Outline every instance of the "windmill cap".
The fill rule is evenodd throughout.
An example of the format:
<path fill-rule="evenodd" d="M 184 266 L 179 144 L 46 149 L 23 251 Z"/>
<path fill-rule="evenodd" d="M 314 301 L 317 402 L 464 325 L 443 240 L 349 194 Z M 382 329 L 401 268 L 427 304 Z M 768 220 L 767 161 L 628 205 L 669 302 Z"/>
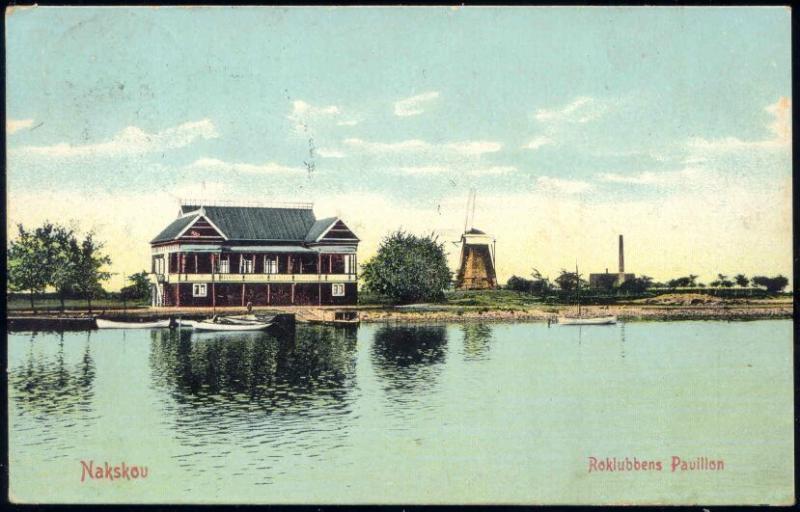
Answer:
<path fill-rule="evenodd" d="M 470 234 L 485 235 L 486 233 L 482 231 L 475 228 L 471 228 L 471 229 L 465 232 L 465 234 Z"/>

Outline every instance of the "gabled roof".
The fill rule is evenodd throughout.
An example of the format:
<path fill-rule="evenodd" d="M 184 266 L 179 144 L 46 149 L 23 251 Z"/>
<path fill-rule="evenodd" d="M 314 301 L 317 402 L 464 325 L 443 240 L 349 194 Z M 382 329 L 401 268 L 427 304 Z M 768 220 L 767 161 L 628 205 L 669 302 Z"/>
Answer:
<path fill-rule="evenodd" d="M 244 240 L 259 240 L 305 242 L 314 242 L 334 225 L 339 219 L 335 217 L 317 220 L 311 208 L 216 206 L 182 205 L 181 210 L 181 217 L 175 220 L 150 243 L 169 241 L 174 239 L 193 222 L 199 217 L 203 217 L 229 241 Z"/>
<path fill-rule="evenodd" d="M 198 215 L 188 215 L 190 216 L 180 217 L 171 223 L 154 238 L 150 243 L 154 243 L 168 241 L 175 239 L 179 235 L 193 222 L 200 216 Z"/>
<path fill-rule="evenodd" d="M 305 242 L 314 242 L 328 230 L 331 226 L 337 222 L 338 218 L 336 217 L 329 217 L 331 218 L 319 219 L 313 224 L 305 238 Z"/>

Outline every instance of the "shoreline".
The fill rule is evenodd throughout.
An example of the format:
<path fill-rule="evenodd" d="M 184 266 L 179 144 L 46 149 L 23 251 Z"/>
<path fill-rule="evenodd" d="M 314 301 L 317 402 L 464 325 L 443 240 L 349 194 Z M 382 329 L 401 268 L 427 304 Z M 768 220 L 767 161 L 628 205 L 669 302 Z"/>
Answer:
<path fill-rule="evenodd" d="M 509 308 L 429 304 L 411 306 L 330 306 L 259 307 L 253 308 L 253 313 L 274 312 L 296 314 L 298 323 L 304 323 L 304 316 L 316 316 L 314 312 L 337 310 L 358 311 L 362 323 L 402 323 L 493 322 L 509 323 L 520 322 L 544 322 L 555 319 L 559 315 L 574 313 L 574 305 L 537 305 Z M 592 305 L 582 306 L 582 310 L 589 315 L 616 315 L 620 321 L 665 321 L 710 320 L 740 321 L 774 319 L 793 319 L 793 302 L 766 301 L 762 303 L 753 302 L 744 304 L 684 305 L 624 304 L 619 305 L 597 306 Z M 167 317 L 202 318 L 212 315 L 212 308 L 138 308 L 126 310 L 105 310 L 93 311 L 92 315 L 117 320 Z M 59 318 L 83 319 L 89 316 L 88 311 L 66 311 L 63 315 L 50 313 L 33 314 L 28 311 L 8 314 L 7 319 L 20 318 L 45 320 Z M 241 314 L 247 311 L 241 307 L 216 307 L 216 314 Z"/>

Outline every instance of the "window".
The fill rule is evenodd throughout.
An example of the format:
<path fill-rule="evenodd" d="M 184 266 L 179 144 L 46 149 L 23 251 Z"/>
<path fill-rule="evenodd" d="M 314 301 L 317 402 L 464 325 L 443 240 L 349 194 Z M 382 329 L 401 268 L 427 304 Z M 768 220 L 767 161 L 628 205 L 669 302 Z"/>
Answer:
<path fill-rule="evenodd" d="M 355 274 L 356 265 L 355 254 L 348 254 L 344 256 L 344 274 Z"/>
<path fill-rule="evenodd" d="M 221 257 L 218 264 L 218 272 L 221 273 L 230 273 L 230 262 L 228 257 L 223 258 Z"/>
<path fill-rule="evenodd" d="M 278 274 L 278 258 L 277 256 L 273 259 L 268 256 L 265 256 L 264 265 L 264 273 L 271 274 Z"/>
<path fill-rule="evenodd" d="M 253 273 L 254 269 L 254 257 L 249 259 L 244 256 L 241 256 L 240 261 L 240 273 Z"/>
<path fill-rule="evenodd" d="M 163 256 L 155 256 L 153 259 L 153 273 L 158 274 L 165 274 L 165 264 L 164 266 L 165 261 Z"/>
<path fill-rule="evenodd" d="M 332 285 L 332 296 L 338 296 L 340 297 L 345 295 L 345 288 L 344 284 L 340 283 L 335 283 L 333 284 Z"/>
<path fill-rule="evenodd" d="M 207 295 L 207 285 L 204 283 L 200 284 L 193 284 L 193 297 L 206 297 Z"/>

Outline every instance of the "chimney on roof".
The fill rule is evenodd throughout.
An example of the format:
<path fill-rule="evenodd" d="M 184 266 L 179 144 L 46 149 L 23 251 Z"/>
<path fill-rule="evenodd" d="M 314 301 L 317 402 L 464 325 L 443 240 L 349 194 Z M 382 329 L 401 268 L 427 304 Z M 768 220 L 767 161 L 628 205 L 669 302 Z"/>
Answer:
<path fill-rule="evenodd" d="M 624 252 L 623 235 L 619 234 L 619 272 L 620 274 L 624 273 Z"/>

